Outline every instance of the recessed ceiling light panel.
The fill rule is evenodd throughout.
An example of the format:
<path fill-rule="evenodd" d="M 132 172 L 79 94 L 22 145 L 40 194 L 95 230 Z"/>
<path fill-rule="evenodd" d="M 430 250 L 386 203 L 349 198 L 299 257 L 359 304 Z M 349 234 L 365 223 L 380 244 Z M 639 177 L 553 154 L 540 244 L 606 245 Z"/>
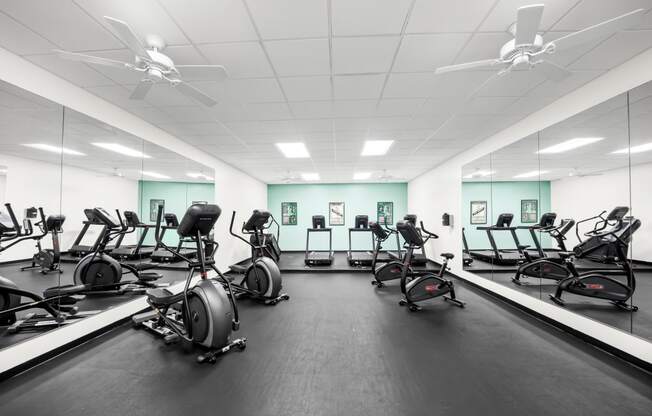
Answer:
<path fill-rule="evenodd" d="M 320 180 L 320 176 L 319 173 L 301 173 L 301 178 L 305 181 L 315 181 Z"/>
<path fill-rule="evenodd" d="M 46 151 L 59 154 L 79 156 L 85 156 L 85 154 L 74 150 L 63 147 L 40 143 L 36 143 L 34 144 L 22 144 L 23 146 Z"/>
<path fill-rule="evenodd" d="M 306 158 L 311 157 L 304 143 L 302 142 L 294 142 L 292 143 L 276 143 L 277 148 L 281 151 L 286 158 Z"/>
<path fill-rule="evenodd" d="M 385 155 L 394 142 L 393 140 L 368 140 L 364 142 L 363 149 L 361 155 L 364 156 L 378 156 Z"/>
<path fill-rule="evenodd" d="M 92 145 L 117 153 L 127 156 L 132 157 L 149 159 L 152 156 L 147 155 L 142 152 L 128 147 L 117 143 L 92 143 Z"/>
<path fill-rule="evenodd" d="M 554 154 L 566 152 L 571 150 L 591 144 L 605 139 L 602 137 L 588 137 L 586 138 L 575 138 L 553 145 L 540 150 L 536 153 L 543 154 Z"/>

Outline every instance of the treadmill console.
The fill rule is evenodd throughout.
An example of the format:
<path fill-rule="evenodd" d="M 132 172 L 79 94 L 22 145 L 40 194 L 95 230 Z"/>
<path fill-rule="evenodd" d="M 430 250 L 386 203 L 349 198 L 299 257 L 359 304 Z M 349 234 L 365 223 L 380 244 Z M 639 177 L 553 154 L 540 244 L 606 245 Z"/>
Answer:
<path fill-rule="evenodd" d="M 368 215 L 356 215 L 355 220 L 355 228 L 358 229 L 365 229 L 369 228 L 369 224 Z"/>
<path fill-rule="evenodd" d="M 126 222 L 130 227 L 134 227 L 138 226 L 142 224 L 139 219 L 138 215 L 133 211 L 124 211 L 123 215 L 124 214 Z"/>
<path fill-rule="evenodd" d="M 544 213 L 541 217 L 540 221 L 538 225 L 541 228 L 550 228 L 554 226 L 554 223 L 558 214 L 551 212 L 549 213 Z"/>
<path fill-rule="evenodd" d="M 378 240 L 386 240 L 389 236 L 389 234 L 379 223 L 375 222 L 369 222 L 369 227 Z"/>
<path fill-rule="evenodd" d="M 322 215 L 313 215 L 312 218 L 312 228 L 326 228 L 326 224 L 325 217 Z"/>
<path fill-rule="evenodd" d="M 221 213 L 220 207 L 214 204 L 192 204 L 187 210 L 177 228 L 178 235 L 182 237 L 195 237 L 198 232 L 203 236 L 207 236 L 212 230 Z M 173 214 L 166 214 L 166 218 L 169 215 L 175 215 Z"/>
<path fill-rule="evenodd" d="M 174 228 L 179 226 L 179 222 L 175 213 L 166 213 L 164 214 L 164 218 L 166 225 L 166 227 L 170 228 Z M 199 205 L 201 204 L 197 204 L 195 205 Z"/>
<path fill-rule="evenodd" d="M 622 221 L 625 216 L 629 210 L 629 208 L 624 206 L 621 206 L 614 208 L 609 214 L 606 219 L 608 221 Z"/>
<path fill-rule="evenodd" d="M 93 214 L 96 222 L 100 222 L 112 229 L 117 228 L 121 228 L 122 226 L 119 220 L 116 219 L 107 212 L 107 211 L 100 207 L 93 208 Z M 90 221 L 90 216 L 89 219 Z"/>
<path fill-rule="evenodd" d="M 510 227 L 513 220 L 514 215 L 510 213 L 503 213 L 499 215 L 495 225 L 495 227 L 500 228 L 505 228 Z"/>
<path fill-rule="evenodd" d="M 413 223 L 409 221 L 405 221 L 403 222 L 398 222 L 396 226 L 397 229 L 407 244 L 417 247 L 420 247 L 424 245 L 424 242 L 419 232 Z"/>
<path fill-rule="evenodd" d="M 59 233 L 62 232 L 62 226 L 64 222 L 66 217 L 63 215 L 51 215 L 47 217 L 46 222 L 46 229 L 49 231 L 54 231 Z"/>

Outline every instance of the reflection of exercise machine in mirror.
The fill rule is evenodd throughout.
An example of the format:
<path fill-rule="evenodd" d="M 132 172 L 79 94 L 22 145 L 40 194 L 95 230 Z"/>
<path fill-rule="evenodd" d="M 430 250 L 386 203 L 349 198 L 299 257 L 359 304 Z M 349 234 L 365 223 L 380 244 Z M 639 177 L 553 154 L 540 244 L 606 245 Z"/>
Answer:
<path fill-rule="evenodd" d="M 348 229 L 348 240 L 349 246 L 347 254 L 348 261 L 351 266 L 370 266 L 373 262 L 373 254 L 367 250 L 352 250 L 352 233 L 367 233 L 371 234 L 372 250 L 374 249 L 374 235 L 372 231 L 369 227 L 368 215 L 356 215 L 355 220 L 355 227 Z"/>
<path fill-rule="evenodd" d="M 312 228 L 307 228 L 306 243 L 305 256 L 304 261 L 307 266 L 324 266 L 332 264 L 334 257 L 334 253 L 332 249 L 332 229 L 325 226 L 325 217 L 322 215 L 313 215 L 312 220 Z M 327 232 L 329 236 L 329 246 L 328 250 L 310 250 L 310 237 L 311 233 L 321 233 Z"/>
<path fill-rule="evenodd" d="M 60 267 L 60 259 L 61 257 L 59 236 L 63 231 L 62 227 L 66 217 L 62 215 L 51 215 L 44 219 L 42 219 L 34 224 L 40 229 L 41 233 L 35 237 L 36 243 L 37 253 L 33 255 L 31 266 L 21 267 L 21 271 L 38 269 L 43 274 L 47 274 L 51 272 L 63 273 Z M 52 245 L 52 249 L 44 249 L 40 241 L 49 234 L 51 235 Z M 25 218 L 32 220 L 36 219 L 38 210 L 33 207 L 27 209 Z"/>
<path fill-rule="evenodd" d="M 518 247 L 518 238 L 516 234 L 516 227 L 511 226 L 514 215 L 510 213 L 503 213 L 498 216 L 495 225 L 489 226 L 478 226 L 476 230 L 481 230 L 486 231 L 491 248 L 490 250 L 470 250 L 469 253 L 473 258 L 493 264 L 502 265 L 515 265 L 519 263 L 522 257 L 518 249 L 514 250 L 509 250 L 499 249 L 495 240 L 493 233 L 496 232 L 509 231 Z"/>

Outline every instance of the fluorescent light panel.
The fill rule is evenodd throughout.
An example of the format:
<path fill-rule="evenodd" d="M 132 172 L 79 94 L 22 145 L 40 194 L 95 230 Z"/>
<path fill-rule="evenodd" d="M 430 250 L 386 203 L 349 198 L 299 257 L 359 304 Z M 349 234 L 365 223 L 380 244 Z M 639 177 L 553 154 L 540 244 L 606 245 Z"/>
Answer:
<path fill-rule="evenodd" d="M 376 156 L 385 155 L 388 151 L 394 141 L 392 140 L 369 140 L 365 141 L 361 155 L 364 156 Z"/>
<path fill-rule="evenodd" d="M 127 156 L 148 159 L 152 156 L 147 155 L 142 152 L 117 143 L 91 143 L 95 146 Z"/>
<path fill-rule="evenodd" d="M 315 181 L 320 180 L 320 176 L 319 173 L 301 173 L 301 178 L 306 181 Z"/>
<path fill-rule="evenodd" d="M 477 177 L 487 177 L 491 175 L 496 173 L 495 171 L 481 170 L 479 170 L 464 176 L 463 179 L 471 179 Z"/>
<path fill-rule="evenodd" d="M 59 146 L 55 146 L 47 144 L 39 143 L 33 144 L 22 144 L 23 146 L 41 150 L 48 151 L 53 153 L 69 155 L 81 156 L 85 156 L 85 154 L 74 150 Z"/>
<path fill-rule="evenodd" d="M 648 143 L 647 143 L 635 146 L 629 147 L 612 152 L 612 154 L 619 154 L 636 153 L 640 153 L 650 151 L 652 150 L 652 142 Z"/>
<path fill-rule="evenodd" d="M 603 137 L 589 137 L 585 138 L 573 138 L 557 144 L 548 147 L 540 150 L 536 153 L 543 154 L 554 154 L 566 152 L 571 150 L 591 144 L 600 141 L 604 139 Z"/>
<path fill-rule="evenodd" d="M 188 176 L 195 179 L 203 179 L 211 181 L 215 179 L 214 178 L 203 173 L 197 172 L 188 172 L 187 175 Z"/>
<path fill-rule="evenodd" d="M 145 176 L 146 176 L 159 179 L 170 179 L 170 177 L 166 175 L 161 174 L 156 172 L 150 171 L 141 171 L 142 175 Z"/>
<path fill-rule="evenodd" d="M 354 172 L 353 179 L 356 180 L 366 180 L 370 178 L 371 176 L 371 172 L 356 172 L 355 174 Z"/>
<path fill-rule="evenodd" d="M 526 172 L 515 176 L 512 178 L 527 178 L 536 177 L 547 173 L 550 171 L 542 171 L 536 170 L 534 171 Z"/>
<path fill-rule="evenodd" d="M 311 157 L 304 143 L 302 142 L 294 142 L 292 143 L 276 143 L 277 148 L 283 153 L 286 158 L 306 158 Z"/>

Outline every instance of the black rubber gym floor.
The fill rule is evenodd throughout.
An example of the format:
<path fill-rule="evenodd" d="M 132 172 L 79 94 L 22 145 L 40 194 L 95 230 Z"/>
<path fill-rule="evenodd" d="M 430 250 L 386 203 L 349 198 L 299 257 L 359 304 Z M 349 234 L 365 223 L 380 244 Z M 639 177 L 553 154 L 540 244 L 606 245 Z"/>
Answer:
<path fill-rule="evenodd" d="M 397 305 L 399 290 L 396 283 L 380 290 L 371 287 L 369 275 L 358 273 L 293 273 L 284 275 L 284 288 L 292 298 L 273 307 L 242 301 L 242 329 L 237 333 L 250 339 L 246 351 L 229 353 L 213 365 L 195 363 L 195 353 L 183 352 L 180 346 L 166 346 L 150 333 L 124 326 L 0 385 L 0 414 L 37 416 L 106 414 L 143 415 L 457 415 L 648 415 L 652 406 L 652 377 L 641 371 L 460 282 L 456 282 L 460 298 L 468 302 L 464 310 L 437 299 L 427 305 L 422 312 L 412 313 Z"/>
<path fill-rule="evenodd" d="M 304 272 L 308 271 L 339 272 L 359 272 L 368 274 L 371 266 L 353 266 L 348 263 L 347 251 L 338 251 L 334 253 L 334 258 L 333 263 L 329 266 L 309 266 L 305 265 L 305 252 L 301 251 L 293 251 L 289 252 L 283 252 L 278 264 L 281 272 Z M 429 262 L 425 267 L 415 267 L 416 270 L 439 270 L 439 266 Z M 389 261 L 388 255 L 384 252 L 379 255 L 379 259 L 384 262 Z"/>
<path fill-rule="evenodd" d="M 566 303 L 565 308 L 572 311 L 652 341 L 652 272 L 636 272 L 636 289 L 632 299 L 633 304 L 639 307 L 638 311 L 632 313 L 617 308 L 607 301 L 585 297 L 565 292 L 562 296 Z M 475 273 L 477 274 L 550 303 L 554 304 L 549 298 L 548 293 L 554 293 L 556 285 L 555 280 L 530 278 L 523 279 L 525 285 L 520 286 L 513 283 L 512 279 L 515 273 Z M 625 276 L 611 276 L 617 279 L 625 280 Z"/>

